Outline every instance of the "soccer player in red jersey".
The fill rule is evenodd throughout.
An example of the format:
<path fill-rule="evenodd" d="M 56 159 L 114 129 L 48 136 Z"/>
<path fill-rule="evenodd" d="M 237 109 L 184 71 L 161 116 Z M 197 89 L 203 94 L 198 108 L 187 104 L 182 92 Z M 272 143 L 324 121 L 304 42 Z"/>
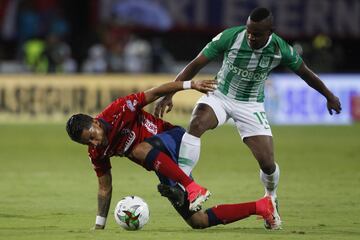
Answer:
<path fill-rule="evenodd" d="M 194 228 L 204 228 L 216 225 L 221 223 L 226 224 L 256 214 L 271 220 L 275 209 L 274 204 L 270 198 L 263 198 L 256 202 L 230 205 L 219 205 L 204 212 L 200 211 L 201 205 L 209 196 L 211 192 L 192 181 L 190 169 L 186 168 L 181 169 L 178 164 L 179 149 L 185 129 L 173 125 L 146 112 L 142 108 L 162 96 L 182 90 L 191 88 L 206 93 L 214 89 L 216 81 L 210 80 L 201 81 L 175 82 L 164 84 L 146 91 L 119 98 L 110 104 L 96 118 L 83 114 L 76 114 L 70 117 L 67 122 L 66 129 L 70 137 L 74 141 L 88 146 L 89 155 L 97 175 L 99 184 L 98 197 L 98 210 L 96 220 L 95 229 L 104 229 L 111 199 L 112 189 L 112 181 L 110 157 L 115 156 L 125 156 L 148 170 L 156 171 L 161 183 L 158 188 L 161 194 L 169 199 L 182 217 Z"/>

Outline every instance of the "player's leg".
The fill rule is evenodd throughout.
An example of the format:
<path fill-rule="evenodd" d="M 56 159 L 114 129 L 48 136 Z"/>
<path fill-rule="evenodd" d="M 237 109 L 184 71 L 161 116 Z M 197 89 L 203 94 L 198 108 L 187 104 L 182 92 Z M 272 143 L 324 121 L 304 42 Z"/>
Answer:
<path fill-rule="evenodd" d="M 152 170 L 165 176 L 169 178 L 186 186 L 187 186 L 194 181 L 184 173 L 178 166 L 166 153 L 162 152 L 146 142 L 142 142 L 135 147 L 129 155 L 129 158 L 138 163 L 148 170 L 150 171 Z"/>
<path fill-rule="evenodd" d="M 214 129 L 218 124 L 219 122 L 216 114 L 211 105 L 207 104 L 209 102 L 206 102 L 206 104 L 203 100 L 202 102 L 198 103 L 194 109 L 192 114 L 188 131 L 190 134 L 196 137 L 201 137 L 202 134 L 206 131 L 210 129 Z"/>
<path fill-rule="evenodd" d="M 186 192 L 181 189 L 178 185 L 173 187 L 163 184 L 159 184 L 158 189 L 162 196 L 167 197 L 175 209 L 192 228 L 197 229 L 201 229 L 223 224 L 227 224 L 244 219 L 252 215 L 258 215 L 265 219 L 272 224 L 275 225 L 273 216 L 275 210 L 276 212 L 275 204 L 270 197 L 265 197 L 257 201 L 244 203 L 218 205 L 208 209 L 205 211 L 190 211 L 188 207 L 189 203 L 186 198 Z"/>
<path fill-rule="evenodd" d="M 274 160 L 273 142 L 271 136 L 265 136 L 256 136 L 248 137 L 244 138 L 244 142 L 250 149 L 257 160 L 259 164 L 260 168 L 260 178 L 264 186 L 265 190 L 265 196 L 270 196 L 276 205 L 276 215 L 274 216 L 276 220 L 275 225 L 265 220 L 265 227 L 268 229 L 281 229 L 281 222 L 280 217 L 278 213 L 278 204 L 277 195 L 276 191 L 278 186 L 280 174 L 280 170 L 278 166 Z"/>
<path fill-rule="evenodd" d="M 280 174 L 280 170 L 278 166 L 275 162 L 274 159 L 273 140 L 271 136 L 266 136 L 262 135 L 260 136 L 253 136 L 244 138 L 244 142 L 250 149 L 257 160 L 260 167 L 260 178 L 264 185 L 265 189 L 265 195 L 276 197 L 277 196 L 276 192 L 279 181 Z"/>
<path fill-rule="evenodd" d="M 261 174 L 261 180 L 264 184 L 266 196 L 268 195 L 276 197 L 276 191 L 279 180 L 279 169 L 274 159 L 274 154 L 273 141 L 271 129 L 266 118 L 264 107 L 262 103 L 244 102 L 233 103 L 231 114 L 231 116 L 234 120 L 239 133 L 243 141 L 249 148 L 258 162 Z"/>
<path fill-rule="evenodd" d="M 265 220 L 265 227 L 269 229 L 281 229 L 281 222 L 280 217 L 278 214 L 278 208 L 277 189 L 279 181 L 280 173 L 279 165 L 274 162 L 273 143 L 271 136 L 254 136 L 250 137 L 244 138 L 244 141 L 250 149 L 257 160 L 259 164 L 260 168 L 260 179 L 264 185 L 265 191 L 265 196 L 270 196 L 276 205 L 276 211 L 277 215 L 274 216 L 278 219 L 275 226 L 269 222 Z"/>
<path fill-rule="evenodd" d="M 227 224 L 241 220 L 246 218 L 252 215 L 257 215 L 262 217 L 265 221 L 269 223 L 271 229 L 280 229 L 281 223 L 279 218 L 274 217 L 278 215 L 275 203 L 273 199 L 269 195 L 256 201 L 250 202 L 241 203 L 233 204 L 227 204 L 217 205 L 213 207 L 206 210 L 205 212 L 208 216 L 208 227 L 214 226 L 220 224 Z"/>
<path fill-rule="evenodd" d="M 158 174 L 160 181 L 164 180 L 168 181 L 172 184 L 177 182 L 184 186 L 184 187 L 188 193 L 188 197 L 190 202 L 190 206 L 189 207 L 193 210 L 200 208 L 202 203 L 207 200 L 211 193 L 206 189 L 197 184 L 189 177 L 191 173 L 185 173 L 178 167 L 178 163 L 177 161 L 179 153 L 179 148 L 182 137 L 185 132 L 183 128 L 178 127 L 170 130 L 147 139 L 141 144 L 153 147 L 146 153 L 145 159 L 147 167 L 151 166 L 155 166 L 155 170 Z M 190 179 L 192 182 L 188 183 L 186 179 Z M 177 173 L 179 169 L 181 173 Z M 162 162 L 166 160 L 166 163 Z M 170 169 L 170 164 L 172 169 Z M 144 157 L 144 154 L 141 156 Z M 168 180 L 171 179 L 172 181 Z"/>
<path fill-rule="evenodd" d="M 210 96 L 205 95 L 199 99 L 196 106 L 193 111 L 187 133 L 184 134 L 182 140 L 180 147 L 179 160 L 179 165 L 183 168 L 186 173 L 190 172 L 195 166 L 200 156 L 200 151 L 201 143 L 200 138 L 205 131 L 216 128 L 218 126 L 223 124 L 227 119 L 227 115 L 220 100 L 214 94 L 208 95 Z M 187 164 L 189 161 L 192 165 Z"/>
<path fill-rule="evenodd" d="M 260 177 L 265 189 L 265 196 L 271 196 L 275 201 L 277 196 L 276 192 L 279 181 L 280 172 L 279 168 L 274 159 L 274 152 L 272 134 L 271 129 L 266 118 L 264 107 L 262 103 L 238 103 L 232 107 L 232 116 L 235 122 L 237 128 L 244 142 L 249 148 L 258 162 L 260 169 Z M 268 223 L 264 223 L 266 227 L 270 226 Z"/>

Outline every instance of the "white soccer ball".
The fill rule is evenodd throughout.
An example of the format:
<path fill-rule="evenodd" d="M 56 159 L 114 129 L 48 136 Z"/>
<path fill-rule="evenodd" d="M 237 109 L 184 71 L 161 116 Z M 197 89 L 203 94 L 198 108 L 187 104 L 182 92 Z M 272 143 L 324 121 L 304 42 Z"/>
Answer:
<path fill-rule="evenodd" d="M 145 225 L 146 225 L 149 220 L 149 209 L 147 203 L 141 198 L 137 196 L 127 196 L 120 200 L 117 204 L 115 208 L 114 214 L 115 220 L 121 227 L 127 230 L 137 230 L 141 229 Z"/>

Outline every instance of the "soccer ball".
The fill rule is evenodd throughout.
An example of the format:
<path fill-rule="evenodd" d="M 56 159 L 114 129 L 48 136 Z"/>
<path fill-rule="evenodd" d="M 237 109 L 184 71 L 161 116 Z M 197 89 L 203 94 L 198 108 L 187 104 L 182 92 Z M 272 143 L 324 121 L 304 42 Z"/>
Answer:
<path fill-rule="evenodd" d="M 115 220 L 121 227 L 127 230 L 138 230 L 142 228 L 148 222 L 149 218 L 149 209 L 147 203 L 141 198 L 137 196 L 127 196 L 120 200 L 117 204 L 115 208 L 114 214 Z"/>

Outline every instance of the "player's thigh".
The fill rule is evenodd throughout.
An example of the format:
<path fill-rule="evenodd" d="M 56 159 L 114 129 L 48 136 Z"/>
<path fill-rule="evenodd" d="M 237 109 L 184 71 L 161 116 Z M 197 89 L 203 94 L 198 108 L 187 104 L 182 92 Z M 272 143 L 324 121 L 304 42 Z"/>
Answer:
<path fill-rule="evenodd" d="M 159 134 L 153 136 L 144 140 L 144 142 L 146 142 L 152 146 L 153 147 L 166 154 L 176 163 L 178 163 L 179 151 L 180 146 L 182 138 L 185 132 L 185 129 L 178 126 Z"/>
<path fill-rule="evenodd" d="M 190 123 L 189 132 L 196 135 L 200 135 L 206 130 L 215 128 L 223 124 L 227 121 L 228 117 L 225 108 L 224 103 L 223 105 L 222 100 L 213 94 L 208 94 L 210 95 L 205 95 L 200 98 L 197 103 L 193 111 L 192 116 Z"/>
<path fill-rule="evenodd" d="M 231 116 L 235 123 L 237 129 L 243 141 L 246 137 L 256 136 L 268 136 L 272 137 L 271 128 L 267 119 L 263 104 L 254 102 L 241 102 L 237 103 L 234 103 L 232 107 Z"/>
<path fill-rule="evenodd" d="M 272 163 L 274 160 L 273 140 L 271 136 L 261 135 L 257 135 L 259 136 L 252 136 L 244 138 L 244 142 L 250 149 L 255 157 L 260 161 L 266 163 Z"/>
<path fill-rule="evenodd" d="M 140 144 L 136 145 L 129 155 L 129 159 L 130 159 L 134 162 L 142 166 L 145 166 L 145 160 L 148 154 L 152 149 L 153 148 L 149 143 L 145 142 L 141 142 Z"/>

